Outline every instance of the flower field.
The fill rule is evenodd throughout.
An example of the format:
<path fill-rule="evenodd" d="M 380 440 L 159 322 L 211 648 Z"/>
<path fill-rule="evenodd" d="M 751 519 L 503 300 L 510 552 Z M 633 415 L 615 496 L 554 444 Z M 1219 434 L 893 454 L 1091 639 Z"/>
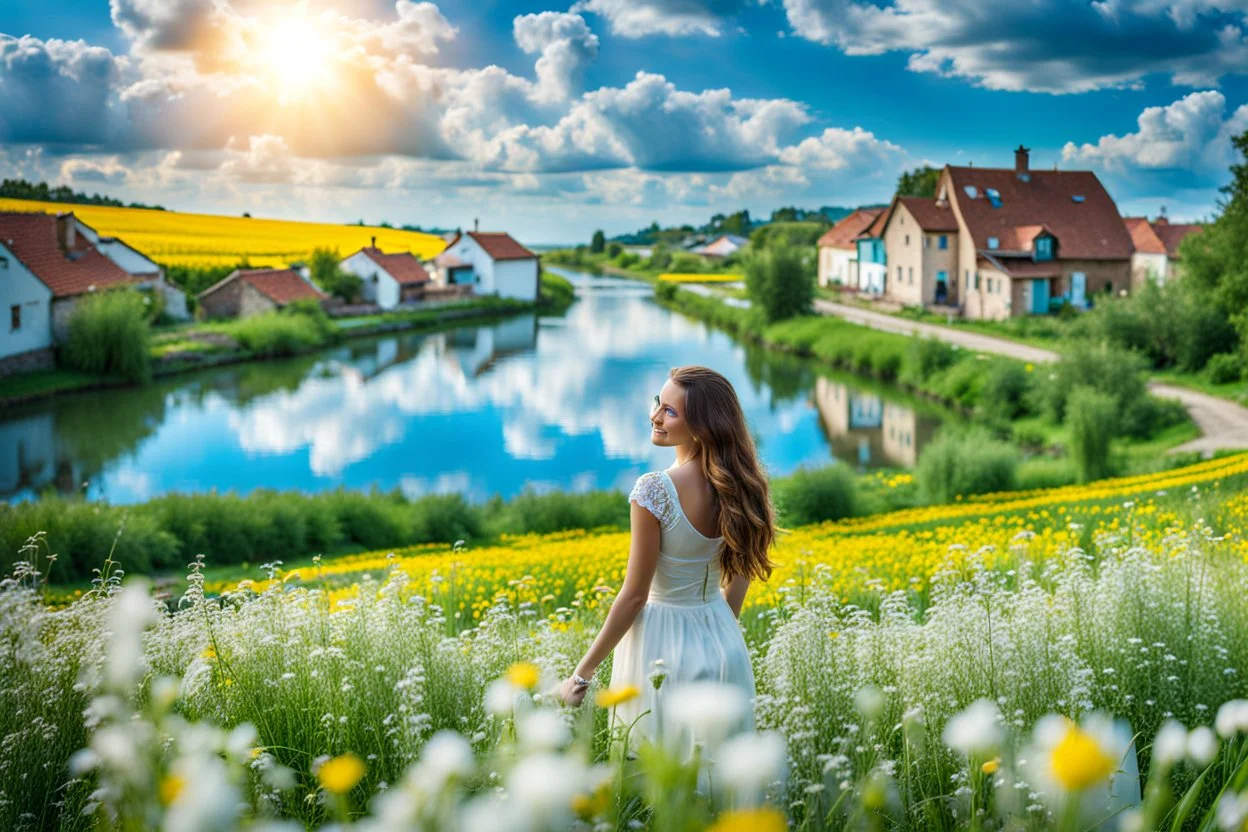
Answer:
<path fill-rule="evenodd" d="M 379 247 L 386 251 L 409 251 L 421 258 L 433 257 L 445 247 L 445 241 L 435 235 L 385 228 L 185 213 L 180 212 L 43 202 L 0 198 L 0 211 L 13 211 L 57 213 L 71 211 L 102 235 L 118 237 L 163 265 L 209 266 L 232 265 L 245 257 L 254 266 L 284 266 L 293 261 L 308 259 L 315 248 L 324 247 L 337 250 L 344 256 L 364 246 L 375 236 Z"/>
<path fill-rule="evenodd" d="M 722 282 L 727 283 L 744 281 L 744 276 L 740 274 L 724 273 L 664 273 L 657 276 L 660 281 L 679 283 L 713 283 Z"/>
<path fill-rule="evenodd" d="M 368 829 L 1017 830 L 1166 829 L 1243 831 L 1248 820 L 1248 569 L 1248 454 L 1155 474 L 1052 490 L 1000 495 L 791 530 L 776 553 L 778 574 L 751 592 L 746 624 L 758 688 L 755 732 L 729 730 L 746 704 L 711 682 L 662 692 L 673 725 L 706 736 L 705 756 L 685 761 L 661 746 L 624 759 L 613 708 L 637 691 L 597 689 L 577 711 L 558 707 L 545 691 L 569 672 L 594 634 L 621 576 L 627 535 L 581 532 L 514 538 L 486 548 L 432 547 L 335 559 L 290 572 L 269 563 L 263 579 L 208 585 L 197 561 L 184 597 L 156 604 L 143 580 L 123 584 L 106 571 L 91 591 L 64 607 L 48 607 L 32 565 L 0 585 L 0 826 L 7 828 L 295 829 L 349 823 Z"/>

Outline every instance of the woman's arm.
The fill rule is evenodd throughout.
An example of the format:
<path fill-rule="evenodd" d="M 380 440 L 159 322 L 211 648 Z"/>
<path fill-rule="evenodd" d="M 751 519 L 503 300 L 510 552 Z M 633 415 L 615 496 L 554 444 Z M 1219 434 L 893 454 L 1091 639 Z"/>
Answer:
<path fill-rule="evenodd" d="M 631 627 L 646 603 L 657 565 L 660 543 L 660 522 L 646 509 L 632 501 L 630 512 L 631 537 L 630 552 L 623 584 L 613 603 L 597 636 L 576 669 L 576 674 L 588 680 Z M 565 702 L 578 704 L 585 694 L 584 688 L 578 689 L 570 678 L 561 685 L 559 693 Z"/>
<path fill-rule="evenodd" d="M 722 589 L 722 593 L 729 605 L 735 617 L 739 618 L 742 606 L 750 584 L 750 577 L 738 575 L 732 579 L 728 585 Z"/>

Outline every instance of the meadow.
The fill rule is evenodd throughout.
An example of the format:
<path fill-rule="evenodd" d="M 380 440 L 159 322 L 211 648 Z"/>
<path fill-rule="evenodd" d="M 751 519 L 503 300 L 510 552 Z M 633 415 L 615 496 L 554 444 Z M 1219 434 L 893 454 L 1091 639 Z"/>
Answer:
<path fill-rule="evenodd" d="M 409 251 L 423 259 L 432 258 L 445 247 L 445 240 L 435 235 L 389 228 L 212 215 L 141 209 L 69 204 L 0 198 L 0 211 L 42 212 L 55 213 L 71 211 L 103 236 L 116 236 L 162 265 L 201 267 L 232 266 L 244 259 L 253 267 L 283 267 L 292 262 L 309 260 L 314 249 L 327 248 L 339 251 L 344 256 L 369 244 L 374 236 L 378 247 L 388 252 Z"/>
<path fill-rule="evenodd" d="M 1248 456 L 1240 454 L 1160 473 L 1055 489 L 980 496 L 951 503 L 794 528 L 782 537 L 773 578 L 752 590 L 742 617 L 758 683 L 757 731 L 728 736 L 744 705 L 713 685 L 669 692 L 672 719 L 707 736 L 711 764 L 647 745 L 638 758 L 622 757 L 613 706 L 637 693 L 600 687 L 578 711 L 555 707 L 546 690 L 571 669 L 592 636 L 621 578 L 627 535 L 584 531 L 518 536 L 481 548 L 435 545 L 326 560 L 290 571 L 274 561 L 248 577 L 208 581 L 197 558 L 183 596 L 154 601 L 144 580 L 123 581 L 110 559 L 92 588 L 67 604 L 49 605 L 40 575 L 49 557 L 37 537 L 13 576 L 0 585 L 0 824 L 5 828 L 305 828 L 350 822 L 367 829 L 1090 829 L 1112 815 L 1110 828 L 1241 830 L 1248 815 L 1248 704 L 1243 701 L 1248 663 L 1248 493 Z"/>

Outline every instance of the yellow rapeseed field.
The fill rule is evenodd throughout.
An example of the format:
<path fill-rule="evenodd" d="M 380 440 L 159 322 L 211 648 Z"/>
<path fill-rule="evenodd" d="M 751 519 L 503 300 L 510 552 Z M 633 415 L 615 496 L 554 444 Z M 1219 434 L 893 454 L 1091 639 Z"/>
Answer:
<path fill-rule="evenodd" d="M 743 275 L 728 273 L 663 273 L 658 276 L 659 280 L 667 282 L 688 283 L 733 282 L 738 282 L 744 279 Z"/>
<path fill-rule="evenodd" d="M 307 259 L 314 248 L 323 247 L 337 250 L 343 257 L 368 244 L 376 236 L 378 247 L 387 252 L 409 251 L 421 258 L 428 258 L 440 253 L 446 242 L 436 235 L 385 228 L 199 214 L 142 209 L 81 205 L 0 198 L 0 211 L 42 212 L 55 213 L 71 211 L 102 235 L 117 237 L 163 265 L 210 266 L 235 264 L 245 256 L 252 266 L 283 266 L 294 261 Z"/>
<path fill-rule="evenodd" d="M 1248 494 L 1220 494 L 1220 483 L 1227 478 L 1248 474 L 1248 455 L 1235 455 L 1161 473 L 1107 480 L 1083 486 L 990 495 L 969 500 L 793 529 L 782 536 L 773 557 L 778 567 L 770 581 L 751 589 L 746 609 L 774 606 L 787 594 L 800 595 L 816 580 L 846 597 L 874 589 L 926 592 L 931 577 L 942 567 L 979 554 L 990 564 L 1022 554 L 1041 560 L 1102 533 L 1132 534 L 1139 544 L 1160 550 L 1168 528 L 1181 526 L 1181 518 L 1158 501 L 1167 494 L 1214 494 L 1223 523 L 1248 530 Z M 622 580 L 628 549 L 628 533 L 569 532 L 509 537 L 492 546 L 453 551 L 444 546 L 428 545 L 392 553 L 376 552 L 338 558 L 315 567 L 283 573 L 277 580 L 325 584 L 334 603 L 347 602 L 358 594 L 358 579 L 367 572 L 379 578 L 396 565 L 411 577 L 409 589 L 437 599 L 462 626 L 477 621 L 498 597 L 531 606 L 544 617 L 563 605 L 592 609 L 610 601 Z M 210 584 L 209 591 L 249 588 L 260 593 L 271 584 L 267 581 Z"/>

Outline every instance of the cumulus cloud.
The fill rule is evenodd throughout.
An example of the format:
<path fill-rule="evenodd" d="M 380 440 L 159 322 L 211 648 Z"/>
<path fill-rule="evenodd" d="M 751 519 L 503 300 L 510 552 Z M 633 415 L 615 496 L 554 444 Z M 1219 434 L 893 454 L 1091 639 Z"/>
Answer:
<path fill-rule="evenodd" d="M 579 87 L 585 67 L 597 56 L 599 41 L 580 15 L 548 11 L 516 17 L 513 23 L 514 36 L 517 44 L 526 54 L 540 54 L 534 69 L 538 79 L 538 94 L 541 99 L 557 101 L 568 99 Z"/>
<path fill-rule="evenodd" d="M 1076 144 L 1068 141 L 1061 152 L 1065 161 L 1092 165 L 1115 171 L 1133 169 L 1156 170 L 1179 170 L 1223 174 L 1233 157 L 1232 137 L 1248 130 L 1248 105 L 1242 105 L 1228 115 L 1226 98 L 1220 91 L 1211 90 L 1192 93 L 1168 105 L 1145 108 L 1137 119 L 1137 132 L 1120 135 L 1104 135 L 1095 143 Z"/>
<path fill-rule="evenodd" d="M 218 12 L 214 0 L 110 0 L 111 20 L 125 35 L 142 48 L 156 50 L 187 50 L 192 48 L 212 25 Z"/>
<path fill-rule="evenodd" d="M 573 11 L 586 11 L 602 16 L 609 21 L 613 33 L 625 37 L 635 38 L 656 34 L 674 36 L 700 34 L 710 36 L 719 36 L 729 20 L 741 11 L 747 4 L 746 0 L 583 0 L 573 7 Z"/>
<path fill-rule="evenodd" d="M 123 127 L 123 114 L 118 111 L 114 91 L 120 80 L 124 63 L 107 49 L 89 45 L 82 41 L 44 40 L 28 36 L 17 38 L 0 34 L 0 144 L 88 145 L 109 143 Z"/>
<path fill-rule="evenodd" d="M 1248 44 L 1244 32 L 1244 4 L 1238 0 L 1111 0 L 1089 3 L 1082 0 L 1033 0 L 1023 3 L 1000 3 L 995 0 L 898 0 L 888 7 L 852 0 L 783 0 L 789 23 L 797 34 L 812 41 L 837 46 L 850 55 L 868 55 L 894 51 L 908 52 L 910 70 L 967 79 L 990 89 L 1066 93 L 1137 85 L 1146 73 L 1168 73 L 1176 84 L 1209 85 L 1225 75 L 1248 70 Z"/>

